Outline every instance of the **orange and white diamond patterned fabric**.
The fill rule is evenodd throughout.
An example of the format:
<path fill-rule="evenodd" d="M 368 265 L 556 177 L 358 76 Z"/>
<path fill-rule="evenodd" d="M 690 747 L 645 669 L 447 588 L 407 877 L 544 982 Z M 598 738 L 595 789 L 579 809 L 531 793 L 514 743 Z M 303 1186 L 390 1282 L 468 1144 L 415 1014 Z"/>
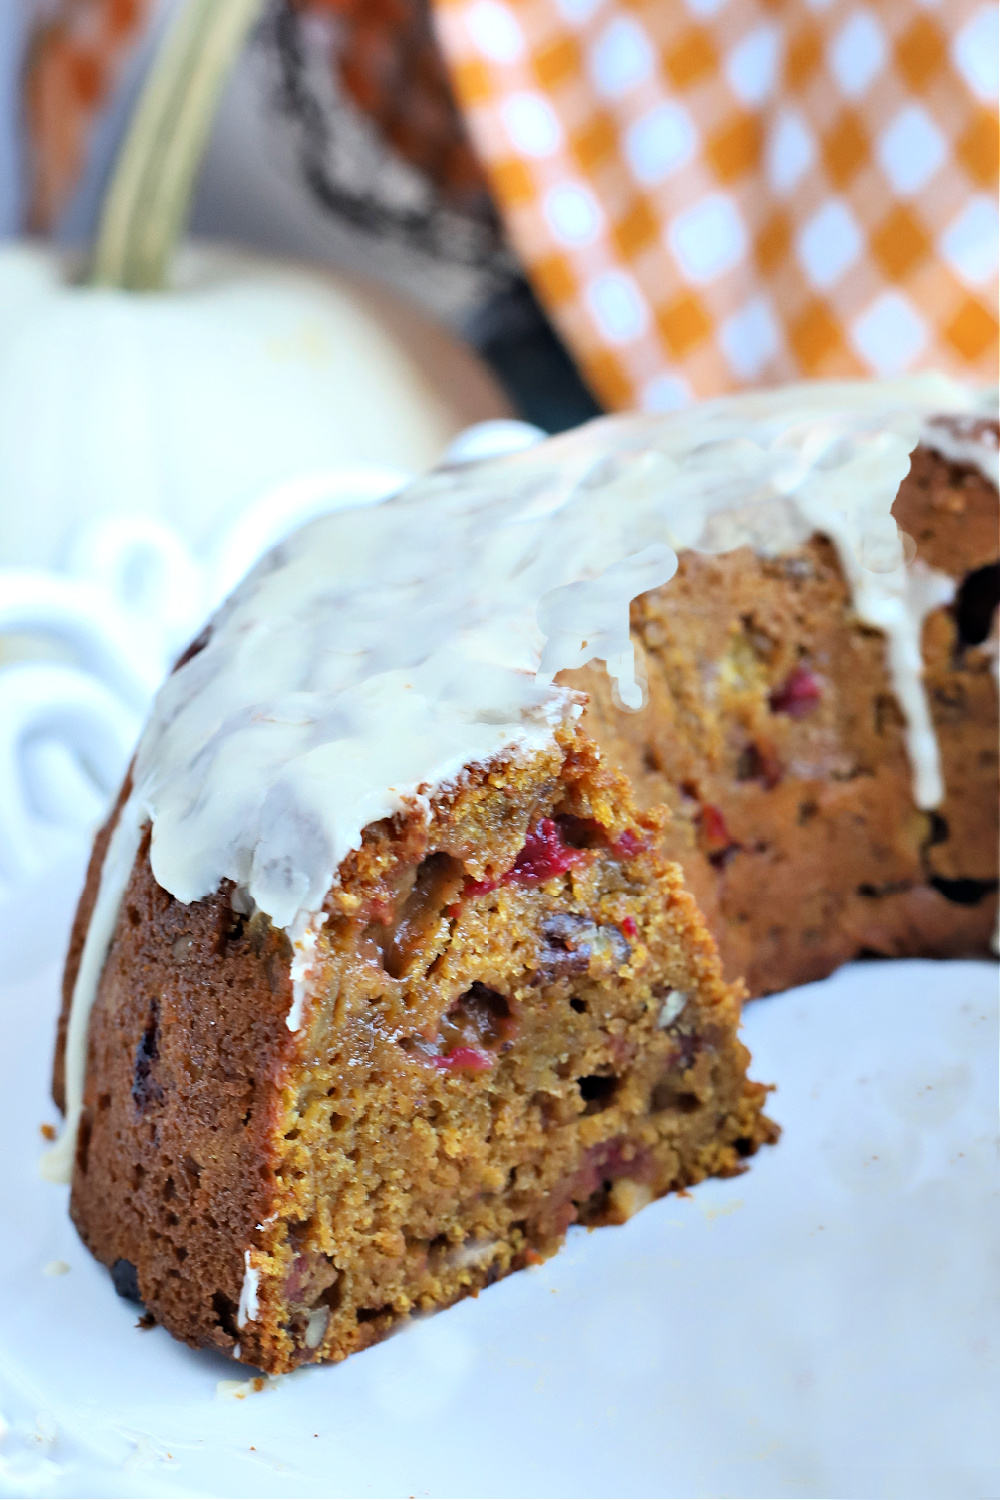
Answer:
<path fill-rule="evenodd" d="M 664 409 L 733 387 L 805 376 L 887 375 L 933 366 L 979 380 L 997 377 L 997 8 L 980 0 L 540 0 L 435 0 L 437 28 L 458 96 L 514 245 L 542 301 L 606 407 Z"/>

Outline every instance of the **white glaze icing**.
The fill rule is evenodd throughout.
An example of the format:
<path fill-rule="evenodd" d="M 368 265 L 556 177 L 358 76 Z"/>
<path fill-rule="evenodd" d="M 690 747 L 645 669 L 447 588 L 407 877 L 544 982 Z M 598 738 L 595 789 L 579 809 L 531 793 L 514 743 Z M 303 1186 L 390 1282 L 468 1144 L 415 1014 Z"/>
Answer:
<path fill-rule="evenodd" d="M 907 566 L 880 576 L 863 576 L 855 586 L 855 605 L 863 620 L 882 629 L 886 637 L 887 664 L 894 692 L 905 719 L 907 744 L 913 775 L 914 800 L 919 808 L 932 809 L 943 800 L 944 792 L 936 734 L 923 682 L 922 629 L 927 616 L 935 609 L 951 603 L 957 587 L 953 579 L 916 559 Z"/>
<path fill-rule="evenodd" d="M 836 546 L 859 618 L 885 632 L 889 672 L 904 716 L 917 805 L 932 808 L 943 796 L 938 752 L 922 682 L 921 627 L 927 611 L 950 597 L 951 580 L 906 564 L 904 542 L 889 512 L 924 423 L 937 412 L 981 414 L 982 399 L 941 376 L 921 376 L 893 382 L 813 384 L 723 398 L 677 414 L 609 417 L 521 452 L 436 471 L 380 506 L 319 517 L 268 554 L 215 615 L 208 644 L 163 685 L 137 752 L 132 796 L 112 840 L 74 994 L 67 1047 L 67 1126 L 48 1160 L 46 1175 L 68 1178 L 83 1088 L 87 1020 L 144 820 L 152 822 L 151 866 L 158 883 L 185 903 L 207 896 L 227 877 L 294 939 L 310 933 L 343 858 L 360 844 L 364 827 L 407 806 L 426 806 L 428 795 L 473 764 L 547 747 L 557 724 L 580 710 L 554 680 L 560 669 L 604 660 L 624 706 L 639 706 L 627 606 L 637 594 L 670 580 L 683 548 L 718 554 L 744 544 L 775 557 L 821 532 Z M 300 984 L 287 1024 L 297 1030 L 307 996 L 309 954 L 302 949 Z"/>
<path fill-rule="evenodd" d="M 294 1033 L 301 1028 L 305 1004 L 313 992 L 313 981 L 318 949 L 319 930 L 328 918 L 323 912 L 312 915 L 300 912 L 289 931 L 293 952 L 290 971 L 293 993 L 293 1001 L 286 1018 L 286 1026 Z"/>
<path fill-rule="evenodd" d="M 932 416 L 922 425 L 920 442 L 952 463 L 967 465 L 977 469 L 992 485 L 1000 487 L 1000 445 L 996 428 L 983 425 L 981 418 L 997 418 L 998 402 L 996 392 L 984 393 L 974 413 L 961 415 L 951 420 L 940 420 Z"/>
<path fill-rule="evenodd" d="M 240 1293 L 236 1323 L 241 1331 L 248 1323 L 257 1321 L 259 1317 L 259 1303 L 258 1296 L 260 1272 L 251 1266 L 250 1251 L 246 1250 L 244 1254 L 245 1271 Z"/>
<path fill-rule="evenodd" d="M 41 1158 L 40 1170 L 43 1177 L 52 1182 L 71 1181 L 78 1127 L 82 1111 L 89 1017 L 116 924 L 120 906 L 140 843 L 143 807 L 134 793 L 123 807 L 110 839 L 102 868 L 98 892 L 80 959 L 68 1021 L 64 1056 L 65 1124 L 59 1139 Z"/>

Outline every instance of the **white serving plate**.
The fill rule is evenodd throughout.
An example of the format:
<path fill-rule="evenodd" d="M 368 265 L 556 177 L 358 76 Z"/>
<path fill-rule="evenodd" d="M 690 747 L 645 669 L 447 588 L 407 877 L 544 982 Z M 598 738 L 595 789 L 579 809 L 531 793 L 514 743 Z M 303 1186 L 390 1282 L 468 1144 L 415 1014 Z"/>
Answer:
<path fill-rule="evenodd" d="M 67 1216 L 67 1192 L 39 1180 L 40 1124 L 57 1118 L 46 1094 L 61 961 L 78 872 L 68 865 L 44 893 L 0 913 L 0 1212 L 5 1254 L 0 1316 L 0 1493 L 21 1496 L 739 1496 L 966 1500 L 1000 1493 L 1000 1381 L 998 1377 L 997 970 L 991 963 L 869 963 L 749 1008 L 745 1030 L 757 1077 L 778 1082 L 771 1112 L 785 1130 L 779 1147 L 761 1152 L 746 1175 L 653 1204 L 622 1228 L 572 1232 L 561 1255 L 337 1367 L 302 1370 L 242 1399 L 219 1393 L 219 1382 L 246 1378 L 240 1367 L 136 1327 L 137 1309 L 115 1297 L 108 1275 L 85 1252 Z"/>

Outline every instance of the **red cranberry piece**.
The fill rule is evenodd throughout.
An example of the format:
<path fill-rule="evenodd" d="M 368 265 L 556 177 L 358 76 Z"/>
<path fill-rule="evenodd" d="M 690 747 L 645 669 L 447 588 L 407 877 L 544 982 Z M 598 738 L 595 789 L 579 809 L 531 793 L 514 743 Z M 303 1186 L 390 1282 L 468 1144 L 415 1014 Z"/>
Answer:
<path fill-rule="evenodd" d="M 722 868 L 740 848 L 738 844 L 731 836 L 720 808 L 710 804 L 703 804 L 699 817 L 702 844 L 711 863 L 718 868 Z"/>
<path fill-rule="evenodd" d="M 801 718 L 811 712 L 822 696 L 821 684 L 811 670 L 804 666 L 798 666 L 783 685 L 771 693 L 769 701 L 772 712 L 786 714 L 794 718 Z"/>
<path fill-rule="evenodd" d="M 715 805 L 705 804 L 701 809 L 699 819 L 704 842 L 710 847 L 722 847 L 731 842 L 727 826 L 723 814 Z"/>
<path fill-rule="evenodd" d="M 625 830 L 613 844 L 612 851 L 616 857 L 624 859 L 634 858 L 637 854 L 645 851 L 648 846 L 646 841 L 630 830 Z"/>
<path fill-rule="evenodd" d="M 435 1067 L 448 1070 L 477 1072 L 487 1070 L 493 1066 L 493 1060 L 488 1055 L 473 1048 L 460 1046 L 443 1056 L 434 1056 L 431 1060 Z"/>
<path fill-rule="evenodd" d="M 158 1041 L 159 1003 L 155 999 L 151 1005 L 146 1028 L 138 1044 L 135 1056 L 131 1095 L 140 1116 L 152 1105 L 163 1101 L 163 1090 L 156 1076 L 156 1065 L 159 1059 Z"/>
<path fill-rule="evenodd" d="M 480 881 L 467 879 L 461 891 L 462 900 L 470 899 L 491 893 L 499 887 L 501 880 L 489 877 Z M 458 919 L 461 915 L 462 908 L 461 901 L 457 901 L 445 908 L 445 915 L 451 919 Z"/>
<path fill-rule="evenodd" d="M 622 921 L 620 925 L 622 933 L 631 940 L 635 939 L 637 935 L 637 926 L 634 916 L 628 915 Z"/>
<path fill-rule="evenodd" d="M 295 1257 L 290 1271 L 286 1279 L 285 1294 L 288 1300 L 297 1300 L 306 1282 L 309 1269 L 309 1261 L 305 1255 L 301 1254 Z"/>
<path fill-rule="evenodd" d="M 543 818 L 528 830 L 524 845 L 518 855 L 514 865 L 504 878 L 505 882 L 514 882 L 526 885 L 541 883 L 564 873 L 578 863 L 583 856 L 583 851 L 568 847 L 556 822 L 550 818 Z"/>

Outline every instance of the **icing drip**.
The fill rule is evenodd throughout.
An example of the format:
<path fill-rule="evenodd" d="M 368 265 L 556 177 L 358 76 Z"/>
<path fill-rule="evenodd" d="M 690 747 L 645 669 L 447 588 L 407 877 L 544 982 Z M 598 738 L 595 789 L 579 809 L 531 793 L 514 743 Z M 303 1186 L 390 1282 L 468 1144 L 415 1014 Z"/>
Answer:
<path fill-rule="evenodd" d="M 246 1250 L 244 1254 L 245 1271 L 240 1294 L 237 1315 L 237 1327 L 241 1330 L 250 1322 L 258 1321 L 259 1315 L 259 1303 L 258 1296 L 260 1273 L 251 1266 L 250 1250 Z"/>
<path fill-rule="evenodd" d="M 918 805 L 930 808 L 942 797 L 938 752 L 922 682 L 921 629 L 926 612 L 951 597 L 949 579 L 906 564 L 905 543 L 889 512 L 924 422 L 935 413 L 977 414 L 976 396 L 939 376 L 891 382 L 813 384 L 724 398 L 673 415 L 606 418 L 523 451 L 437 470 L 379 507 L 333 513 L 310 523 L 267 555 L 214 616 L 206 645 L 163 685 L 136 754 L 133 795 L 109 853 L 73 999 L 67 1060 L 68 1125 L 46 1171 L 68 1173 L 83 1084 L 87 1019 L 143 821 L 152 821 L 151 866 L 159 885 L 186 903 L 208 896 L 227 878 L 296 943 L 289 1029 L 301 1026 L 320 911 L 345 856 L 360 845 L 363 828 L 407 806 L 417 806 L 470 765 L 549 746 L 555 726 L 580 709 L 554 679 L 565 668 L 604 660 L 623 706 L 635 709 L 642 701 L 629 634 L 629 601 L 673 576 L 680 549 L 719 553 L 744 545 L 777 556 L 821 532 L 836 546 L 859 618 L 885 632 L 889 672 L 903 713 Z"/>
<path fill-rule="evenodd" d="M 624 706 L 635 711 L 643 706 L 644 693 L 635 679 L 634 648 L 626 630 L 623 636 L 622 621 L 627 621 L 630 600 L 666 582 L 676 573 L 677 556 L 669 547 L 653 545 L 636 556 L 610 565 L 599 578 L 566 584 L 547 593 L 537 602 L 536 619 L 545 639 L 536 676 L 538 684 L 549 687 L 558 671 L 583 666 L 593 659 L 604 660 L 618 690 L 619 699 Z"/>
<path fill-rule="evenodd" d="M 914 779 L 914 800 L 919 808 L 934 809 L 945 797 L 935 730 L 923 685 L 922 624 L 931 612 L 952 602 L 957 588 L 953 580 L 916 559 L 907 568 L 894 571 L 883 579 L 864 579 L 859 586 L 856 601 L 857 612 L 867 623 L 879 626 L 886 635 L 889 673 L 905 722 L 905 737 Z"/>
<path fill-rule="evenodd" d="M 40 1165 L 41 1175 L 52 1183 L 71 1181 L 78 1129 L 83 1105 L 89 1018 L 106 958 L 113 936 L 121 904 L 141 841 L 141 807 L 134 793 L 122 809 L 110 839 L 102 868 L 98 893 L 81 955 L 70 1008 L 64 1057 L 65 1117 L 63 1132 L 54 1146 L 42 1156 Z"/>
<path fill-rule="evenodd" d="M 313 993 L 312 980 L 317 958 L 319 929 L 327 920 L 327 913 L 317 913 L 310 918 L 305 914 L 300 913 L 289 932 L 293 948 L 293 955 L 290 971 L 293 993 L 293 1002 L 286 1019 L 286 1025 L 291 1032 L 297 1032 L 301 1028 L 304 1008 L 307 1001 Z"/>
<path fill-rule="evenodd" d="M 1000 487 L 1000 442 L 996 425 L 998 403 L 995 391 L 982 399 L 977 411 L 970 414 L 935 415 L 926 420 L 921 431 L 921 442 L 950 462 L 976 468 L 992 485 Z"/>

